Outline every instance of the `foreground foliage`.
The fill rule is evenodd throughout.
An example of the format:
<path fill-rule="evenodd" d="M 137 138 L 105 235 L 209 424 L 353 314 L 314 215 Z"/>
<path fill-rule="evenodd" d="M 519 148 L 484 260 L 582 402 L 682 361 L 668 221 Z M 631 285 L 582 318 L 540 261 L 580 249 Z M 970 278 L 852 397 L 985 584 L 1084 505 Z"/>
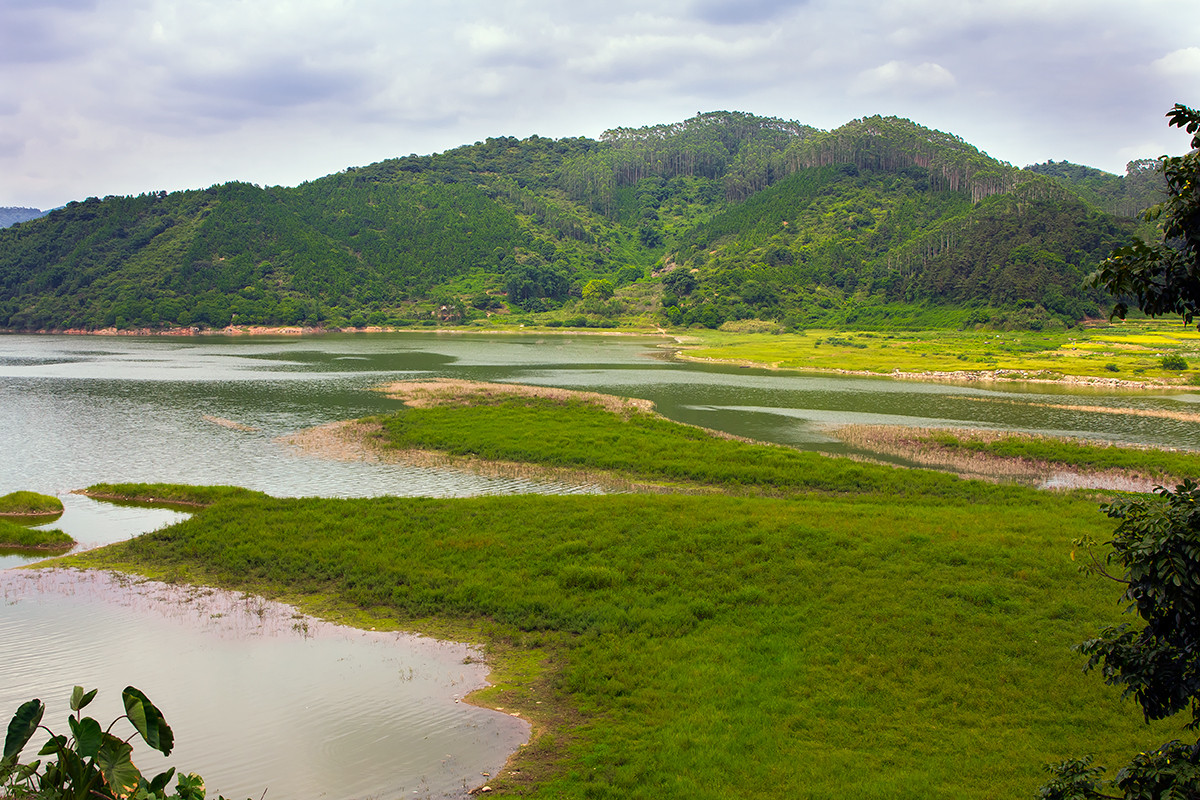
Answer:
<path fill-rule="evenodd" d="M 1103 560 L 1093 560 L 1088 568 L 1125 585 L 1126 613 L 1136 613 L 1144 624 L 1138 631 L 1127 623 L 1103 629 L 1099 636 L 1078 646 L 1088 657 L 1087 670 L 1099 667 L 1106 683 L 1122 687 L 1124 696 L 1136 699 L 1147 723 L 1190 710 L 1189 732 L 1200 727 L 1200 517 L 1198 487 L 1190 478 L 1172 491 L 1160 488 L 1154 498 L 1117 501 L 1105 507 L 1110 517 L 1120 520 Z M 1133 294 L 1140 309 L 1150 315 L 1179 314 L 1187 324 L 1194 319 L 1200 294 L 1200 112 L 1178 104 L 1167 114 L 1170 124 L 1193 134 L 1191 153 L 1181 157 L 1160 159 L 1168 186 L 1168 199 L 1147 216 L 1160 220 L 1162 242 L 1150 245 L 1142 241 L 1114 252 L 1092 279 L 1117 294 Z M 1143 751 L 1121 769 L 1112 783 L 1100 779 L 1104 769 L 1092 765 L 1090 758 L 1068 760 L 1050 769 L 1055 779 L 1043 789 L 1043 798 L 1066 800 L 1115 797 L 1102 791 L 1112 785 L 1124 800 L 1192 799 L 1200 796 L 1200 739 L 1191 745 L 1172 740 L 1149 753 Z M 1120 577 L 1108 572 L 1114 563 L 1122 568 Z M 1094 542 L 1086 536 L 1079 541 L 1091 550 Z M 1124 303 L 1115 307 L 1114 314 L 1124 316 Z"/>
<path fill-rule="evenodd" d="M 1120 500 L 1104 507 L 1110 517 L 1120 520 L 1103 558 L 1090 563 L 1087 569 L 1124 584 L 1125 611 L 1141 618 L 1140 628 L 1127 623 L 1105 627 L 1099 635 L 1076 648 L 1088 658 L 1086 670 L 1099 669 L 1107 684 L 1121 687 L 1123 696 L 1135 699 L 1148 723 L 1189 711 L 1188 732 L 1200 728 L 1200 507 L 1200 487 L 1187 481 L 1174 490 L 1160 489 L 1155 497 Z M 1172 740 L 1149 752 L 1142 752 L 1119 771 L 1113 781 L 1102 780 L 1103 768 L 1093 765 L 1091 757 L 1067 760 L 1051 768 L 1055 780 L 1043 789 L 1042 797 L 1059 800 L 1113 797 L 1110 786 L 1120 791 L 1125 800 L 1200 797 L 1200 743 Z M 1085 537 L 1080 543 L 1091 549 L 1093 542 Z M 1109 572 L 1116 564 L 1118 576 Z"/>
<path fill-rule="evenodd" d="M 35 797 L 41 800 L 125 800 L 204 800 L 205 782 L 196 774 L 179 774 L 174 793 L 168 794 L 168 785 L 175 772 L 174 767 L 147 780 L 132 761 L 132 735 L 123 739 L 111 732 L 120 719 L 128 721 L 146 744 L 168 757 L 174 745 L 173 733 L 159 709 L 139 690 L 129 685 L 122 691 L 122 700 L 126 713 L 104 729 L 95 718 L 82 716 L 82 711 L 95 697 L 98 691 L 75 686 L 70 699 L 71 715 L 68 719 L 71 735 L 56 734 L 41 724 L 46 707 L 39 699 L 30 700 L 19 707 L 8 725 L 0 767 L 0 791 L 11 797 Z M 54 760 L 43 763 L 40 759 L 26 764 L 19 763 L 20 753 L 40 728 L 51 736 L 38 752 L 38 756 L 52 756 Z"/>
<path fill-rule="evenodd" d="M 1116 297 L 1133 297 L 1138 307 L 1151 316 L 1178 315 L 1189 324 L 1200 310 L 1200 111 L 1177 103 L 1167 115 L 1171 126 L 1180 127 L 1193 135 L 1190 153 L 1176 157 L 1163 156 L 1159 159 L 1166 182 L 1167 198 L 1149 210 L 1146 218 L 1157 221 L 1161 239 L 1153 241 L 1137 239 L 1131 244 L 1114 251 L 1092 277 L 1093 283 L 1104 287 Z M 1121 302 L 1114 307 L 1113 314 L 1123 318 L 1128 304 Z"/>

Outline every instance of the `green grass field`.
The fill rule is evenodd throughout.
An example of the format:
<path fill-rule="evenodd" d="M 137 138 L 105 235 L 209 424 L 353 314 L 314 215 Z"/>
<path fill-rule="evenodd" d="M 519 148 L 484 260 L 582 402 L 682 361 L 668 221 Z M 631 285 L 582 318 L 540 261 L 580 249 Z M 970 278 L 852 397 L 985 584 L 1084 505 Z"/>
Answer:
<path fill-rule="evenodd" d="M 1049 378 L 1068 376 L 1136 381 L 1161 380 L 1186 384 L 1200 372 L 1200 332 L 1177 323 L 1140 321 L 1054 332 L 1024 331 L 943 331 L 905 332 L 809 330 L 801 334 L 739 334 L 714 331 L 693 331 L 680 353 L 686 357 L 732 361 L 792 370 L 837 369 L 885 374 L 897 371 L 908 373 L 1009 370 L 1027 373 L 1028 377 Z M 1180 354 L 1193 369 L 1180 371 L 1162 368 L 1163 355 Z"/>
<path fill-rule="evenodd" d="M 64 551 L 74 546 L 75 542 L 69 535 L 59 529 L 45 530 L 30 528 L 0 517 L 0 550 L 39 550 Z"/>
<path fill-rule="evenodd" d="M 26 491 L 16 491 L 0 497 L 0 516 L 24 517 L 31 516 L 51 516 L 61 514 L 63 510 L 63 504 L 57 497 Z"/>
<path fill-rule="evenodd" d="M 1036 796 L 1045 763 L 1089 752 L 1112 764 L 1171 737 L 1180 726 L 1143 724 L 1137 709 L 1083 668 L 1070 647 L 1119 617 L 1119 587 L 1078 573 L 1070 542 L 1085 535 L 1104 540 L 1111 526 L 1092 497 L 980 484 L 933 473 L 859 464 L 713 437 L 645 415 L 619 416 L 572 400 L 506 399 L 401 411 L 383 427 L 396 447 L 455 447 L 460 452 L 635 473 L 639 479 L 709 485 L 708 495 L 513 496 L 461 499 L 279 499 L 248 492 L 217 492 L 188 521 L 71 559 L 70 563 L 124 568 L 170 579 L 209 583 L 295 600 L 312 610 L 482 641 L 497 668 L 482 701 L 532 718 L 537 736 L 490 785 L 497 791 L 542 797 L 726 798 L 730 797 L 1017 798 Z M 104 491 L 141 497 L 188 496 L 188 488 L 116 485 Z"/>

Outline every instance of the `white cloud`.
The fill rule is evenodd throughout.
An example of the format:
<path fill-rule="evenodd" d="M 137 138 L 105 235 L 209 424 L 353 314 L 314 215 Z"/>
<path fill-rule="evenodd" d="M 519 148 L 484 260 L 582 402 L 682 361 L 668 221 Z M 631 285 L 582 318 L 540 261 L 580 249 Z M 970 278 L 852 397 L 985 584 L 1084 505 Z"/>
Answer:
<path fill-rule="evenodd" d="M 940 64 L 929 62 L 914 64 L 893 60 L 879 66 L 860 72 L 851 86 L 852 91 L 859 94 L 887 94 L 920 95 L 945 92 L 954 88 L 957 82 L 953 74 Z"/>
<path fill-rule="evenodd" d="M 1200 81 L 1200 47 L 1188 47 L 1173 51 L 1154 61 L 1151 65 L 1156 72 L 1166 77 L 1190 79 Z"/>

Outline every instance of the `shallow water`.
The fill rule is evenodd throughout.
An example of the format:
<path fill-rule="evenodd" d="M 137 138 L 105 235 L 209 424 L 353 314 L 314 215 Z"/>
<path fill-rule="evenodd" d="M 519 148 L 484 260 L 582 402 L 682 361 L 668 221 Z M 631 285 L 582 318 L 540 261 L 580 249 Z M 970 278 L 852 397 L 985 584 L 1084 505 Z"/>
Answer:
<path fill-rule="evenodd" d="M 460 702 L 468 692 L 485 685 L 486 671 L 472 647 L 409 635 L 359 631 L 331 625 L 296 613 L 291 607 L 248 596 L 202 588 L 113 579 L 108 573 L 44 570 L 0 572 L 0 640 L 5 644 L 0 664 L 0 709 L 10 710 L 37 696 L 48 705 L 45 723 L 57 732 L 65 732 L 71 686 L 100 689 L 96 702 L 86 711 L 105 725 L 122 714 L 119 691 L 126 685 L 138 686 L 163 711 L 176 736 L 176 749 L 165 759 L 137 739 L 134 762 L 150 776 L 170 765 L 204 776 L 210 796 L 299 798 L 416 797 L 460 796 L 499 770 L 512 750 L 529 736 L 527 722 Z M 27 754 L 31 758 L 44 738 L 39 732 Z"/>

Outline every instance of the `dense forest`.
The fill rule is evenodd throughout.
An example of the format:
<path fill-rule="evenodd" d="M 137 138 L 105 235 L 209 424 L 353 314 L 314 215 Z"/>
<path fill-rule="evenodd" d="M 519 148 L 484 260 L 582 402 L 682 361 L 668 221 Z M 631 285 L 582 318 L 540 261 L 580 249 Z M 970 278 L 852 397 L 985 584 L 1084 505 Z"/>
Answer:
<path fill-rule="evenodd" d="M 1126 177 L 1055 161 L 1022 170 L 995 160 L 957 137 L 896 118 L 871 117 L 826 132 L 792 121 L 735 112 L 711 112 L 678 123 L 606 131 L 598 140 L 497 137 L 437 154 L 402 157 L 353 168 L 293 187 L 267 187 L 235 182 L 192 191 L 87 199 L 0 231 L 0 327 L 17 330 L 295 325 L 350 327 L 481 323 L 491 318 L 557 326 L 641 324 L 718 326 L 743 320 L 766 320 L 780 327 L 847 322 L 869 325 L 915 324 L 912 309 L 955 309 L 959 324 L 1068 325 L 1103 312 L 1108 300 L 1081 280 L 1112 248 L 1127 239 L 1162 182 L 1153 161 L 1133 162 Z"/>

